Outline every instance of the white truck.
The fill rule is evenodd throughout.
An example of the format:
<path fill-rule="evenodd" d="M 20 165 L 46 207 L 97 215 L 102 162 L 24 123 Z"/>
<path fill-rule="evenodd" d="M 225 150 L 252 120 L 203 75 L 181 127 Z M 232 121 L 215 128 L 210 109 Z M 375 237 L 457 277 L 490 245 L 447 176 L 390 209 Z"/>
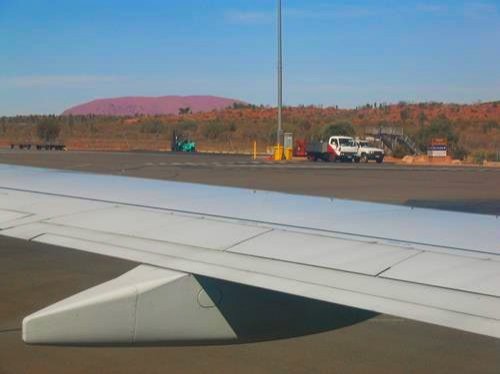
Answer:
<path fill-rule="evenodd" d="M 370 160 L 374 160 L 378 163 L 382 163 L 384 159 L 385 154 L 383 149 L 378 148 L 371 146 L 367 140 L 355 140 L 357 147 L 357 152 L 355 162 L 363 162 L 367 163 Z"/>
<path fill-rule="evenodd" d="M 357 157 L 358 147 L 353 138 L 346 136 L 331 136 L 327 142 L 323 141 L 309 141 L 306 146 L 306 151 L 308 159 L 314 161 L 321 160 L 329 162 L 344 161 L 352 162 L 354 161 L 359 162 Z"/>

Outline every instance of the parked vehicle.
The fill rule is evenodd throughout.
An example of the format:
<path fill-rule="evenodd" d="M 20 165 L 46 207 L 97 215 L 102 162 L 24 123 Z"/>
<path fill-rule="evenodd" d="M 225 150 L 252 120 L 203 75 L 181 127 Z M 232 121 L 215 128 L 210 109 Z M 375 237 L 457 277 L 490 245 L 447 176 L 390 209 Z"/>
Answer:
<path fill-rule="evenodd" d="M 367 140 L 356 140 L 357 150 L 356 159 L 355 157 L 355 162 L 362 162 L 366 163 L 370 160 L 374 160 L 378 163 L 382 163 L 384 159 L 385 153 L 384 155 L 384 150 L 379 148 L 373 147 L 370 144 Z"/>
<path fill-rule="evenodd" d="M 331 136 L 327 142 L 323 141 L 312 141 L 307 144 L 306 151 L 308 159 L 314 161 L 321 160 L 329 162 L 344 161 L 353 162 L 357 157 L 358 148 L 353 138 L 345 136 Z"/>
<path fill-rule="evenodd" d="M 67 151 L 66 145 L 62 144 L 40 144 L 24 143 L 16 144 L 12 143 L 14 144 L 10 144 L 10 148 L 13 149 L 28 150 L 35 149 L 39 151 L 43 150 L 50 151 Z"/>
<path fill-rule="evenodd" d="M 302 139 L 297 139 L 299 140 L 295 140 L 295 142 L 293 152 L 293 156 L 296 157 L 305 157 L 307 156 L 306 147 L 306 141 Z"/>
<path fill-rule="evenodd" d="M 174 130 L 172 138 L 171 147 L 172 152 L 185 152 L 189 153 L 196 152 L 196 144 L 195 142 L 188 139 L 184 139 L 181 135 L 180 137 Z"/>

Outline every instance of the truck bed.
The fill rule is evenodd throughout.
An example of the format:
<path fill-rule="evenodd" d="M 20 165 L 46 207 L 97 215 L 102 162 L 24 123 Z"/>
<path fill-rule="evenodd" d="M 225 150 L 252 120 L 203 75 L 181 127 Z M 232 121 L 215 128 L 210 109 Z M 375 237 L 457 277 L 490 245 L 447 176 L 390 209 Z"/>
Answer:
<path fill-rule="evenodd" d="M 328 151 L 328 142 L 312 141 L 307 143 L 306 148 L 306 152 L 309 153 L 327 153 Z"/>

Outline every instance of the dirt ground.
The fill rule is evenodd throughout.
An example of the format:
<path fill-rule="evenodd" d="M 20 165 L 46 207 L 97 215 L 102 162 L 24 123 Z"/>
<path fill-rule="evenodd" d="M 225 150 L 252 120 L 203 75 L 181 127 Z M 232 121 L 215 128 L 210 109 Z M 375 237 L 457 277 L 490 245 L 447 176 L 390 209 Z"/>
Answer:
<path fill-rule="evenodd" d="M 0 373 L 293 373 L 458 373 L 498 373 L 500 366 L 500 340 L 383 315 L 337 330 L 309 336 L 278 341 L 230 346 L 127 348 L 88 348 L 27 346 L 21 341 L 20 324 L 23 317 L 58 300 L 124 273 L 136 265 L 129 262 L 0 237 Z M 294 193 L 329 196 L 423 206 L 500 215 L 500 171 L 493 169 L 455 167 L 451 168 L 388 165 L 310 164 L 277 165 L 264 162 L 253 162 L 244 156 L 176 155 L 156 153 L 108 153 L 86 152 L 46 153 L 0 151 L 0 163 L 28 165 L 142 177 L 273 190 Z"/>

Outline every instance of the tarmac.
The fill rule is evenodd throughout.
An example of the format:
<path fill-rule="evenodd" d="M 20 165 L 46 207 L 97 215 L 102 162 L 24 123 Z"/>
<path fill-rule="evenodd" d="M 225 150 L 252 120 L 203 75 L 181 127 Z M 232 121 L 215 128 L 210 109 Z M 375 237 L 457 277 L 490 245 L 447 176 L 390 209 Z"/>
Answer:
<path fill-rule="evenodd" d="M 308 336 L 277 341 L 226 346 L 189 347 L 93 348 L 34 346 L 25 345 L 21 339 L 20 324 L 24 316 L 73 294 L 118 276 L 133 268 L 136 264 L 111 258 L 0 237 L 0 374 L 21 373 L 331 373 L 457 373 L 500 373 L 500 340 L 384 315 L 378 316 L 344 328 Z M 500 169 L 456 167 L 431 167 L 366 164 L 360 165 L 298 162 L 274 164 L 264 160 L 253 161 L 247 156 L 195 155 L 156 153 L 70 152 L 27 152 L 0 150 L 0 163 L 23 165 L 82 171 L 280 191 L 291 193 L 327 196 L 500 215 Z"/>

